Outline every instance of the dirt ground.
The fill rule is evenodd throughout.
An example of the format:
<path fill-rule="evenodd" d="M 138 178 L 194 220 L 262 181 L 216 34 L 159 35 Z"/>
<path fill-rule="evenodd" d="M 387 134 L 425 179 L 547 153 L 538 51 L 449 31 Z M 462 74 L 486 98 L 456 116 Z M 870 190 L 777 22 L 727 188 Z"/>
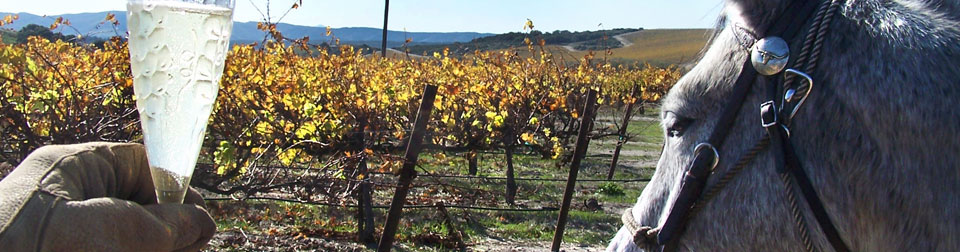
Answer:
<path fill-rule="evenodd" d="M 342 210 L 310 210 L 307 225 L 302 221 L 290 221 L 302 216 L 277 214 L 292 206 L 286 205 L 247 205 L 242 202 L 211 203 L 211 212 L 218 221 L 220 231 L 211 241 L 206 251 L 373 251 L 376 247 L 375 243 L 364 244 L 356 241 L 354 231 L 310 225 L 318 219 L 333 218 L 346 222 L 352 221 L 352 216 Z M 502 227 L 483 227 L 482 235 L 472 236 L 466 243 L 466 249 L 453 249 L 445 245 L 451 239 L 443 232 L 412 234 L 408 230 L 421 228 L 422 223 L 431 221 L 436 215 L 404 211 L 405 221 L 414 223 L 403 228 L 409 232 L 398 239 L 393 251 L 547 251 L 551 248 L 552 227 L 531 237 L 521 238 Z M 587 219 L 573 220 L 579 226 L 573 229 L 569 223 L 561 251 L 577 252 L 582 251 L 603 251 L 607 243 L 619 227 L 619 216 L 626 209 L 632 206 L 645 183 L 638 182 L 628 185 L 622 184 L 629 194 L 616 200 L 601 201 L 602 209 L 592 213 L 586 211 L 583 216 L 601 216 L 602 224 Z M 623 146 L 617 174 L 628 177 L 650 177 L 656 164 L 662 139 L 657 137 L 661 133 L 655 112 L 635 117 L 628 132 L 639 137 Z M 501 218 L 501 222 L 549 226 L 555 225 L 555 216 L 467 212 L 452 213 L 462 229 L 468 222 L 490 224 L 477 219 Z M 593 158 L 582 165 L 580 178 L 605 177 L 610 156 Z M 615 137 L 601 140 L 592 140 L 588 155 L 601 156 L 612 154 L 616 144 Z M 573 203 L 583 211 L 583 197 L 595 197 L 598 183 L 590 184 L 578 184 L 579 190 L 591 194 L 578 193 Z M 533 197 L 517 201 L 540 205 L 552 206 L 558 202 L 557 190 L 553 188 L 548 197 Z M 522 169 L 517 173 L 521 177 L 558 176 L 566 177 L 566 172 L 542 172 L 541 168 L 530 168 L 526 172 Z M 594 238 L 584 239 L 588 244 L 567 240 L 572 232 L 596 232 Z M 544 194 L 547 187 L 562 187 L 563 183 L 541 184 L 526 185 L 533 190 Z M 377 224 L 383 223 L 385 211 L 377 210 Z M 233 218 L 255 220 L 249 223 L 230 223 Z M 600 117 L 598 123 L 610 123 L 617 118 Z M 533 163 L 520 164 L 520 168 L 537 165 Z M 381 204 L 390 203 L 381 199 Z M 354 224 L 339 224 L 349 227 Z M 593 229 L 604 229 L 600 233 Z M 424 246 L 422 240 L 429 240 Z"/>

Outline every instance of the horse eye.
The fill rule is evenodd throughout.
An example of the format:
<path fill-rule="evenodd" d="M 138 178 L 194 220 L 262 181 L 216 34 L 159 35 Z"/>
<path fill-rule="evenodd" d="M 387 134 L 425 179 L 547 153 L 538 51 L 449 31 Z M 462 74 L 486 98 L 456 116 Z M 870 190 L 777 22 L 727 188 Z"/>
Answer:
<path fill-rule="evenodd" d="M 666 132 L 668 137 L 680 137 L 688 127 L 693 121 L 693 119 L 685 117 L 680 116 L 672 112 L 666 112 L 663 120 L 663 124 L 666 128 Z"/>

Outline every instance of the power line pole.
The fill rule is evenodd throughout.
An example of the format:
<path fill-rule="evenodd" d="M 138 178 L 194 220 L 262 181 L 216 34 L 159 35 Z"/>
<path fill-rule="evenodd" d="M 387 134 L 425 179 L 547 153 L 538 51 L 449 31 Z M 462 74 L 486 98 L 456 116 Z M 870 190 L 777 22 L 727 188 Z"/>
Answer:
<path fill-rule="evenodd" d="M 382 40 L 382 44 L 381 51 L 382 57 L 386 57 L 387 47 L 387 42 L 388 24 L 389 2 L 389 0 L 385 0 L 384 16 L 383 23 L 384 21 L 383 27 Z"/>

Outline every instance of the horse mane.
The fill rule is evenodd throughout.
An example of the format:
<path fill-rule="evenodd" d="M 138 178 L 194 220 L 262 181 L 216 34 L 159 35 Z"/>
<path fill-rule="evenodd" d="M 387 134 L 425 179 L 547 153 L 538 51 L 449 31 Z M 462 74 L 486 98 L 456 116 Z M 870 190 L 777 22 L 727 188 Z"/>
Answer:
<path fill-rule="evenodd" d="M 928 48 L 957 45 L 960 37 L 960 1 L 952 0 L 847 0 L 839 12 L 850 20 L 857 22 L 858 26 L 866 28 L 873 35 L 877 37 L 887 36 L 895 39 L 888 41 L 896 45 L 911 48 Z M 782 13 L 790 10 L 786 10 L 789 0 L 728 0 L 723 13 L 728 14 L 734 13 L 744 20 L 733 20 L 743 23 L 758 30 L 762 30 Z M 718 27 L 723 27 L 724 22 L 731 17 L 721 17 Z"/>
<path fill-rule="evenodd" d="M 910 48 L 931 48 L 957 45 L 960 34 L 960 1 L 934 0 L 893 0 L 889 1 L 865 0 L 851 0 L 843 7 L 842 13 L 849 18 L 859 23 L 861 27 L 865 27 L 875 36 L 885 35 L 892 38 L 891 42 L 898 46 Z"/>
<path fill-rule="evenodd" d="M 837 198 L 834 216 L 846 225 L 847 235 L 865 251 L 914 248 L 918 250 L 953 250 L 958 244 L 949 237 L 957 234 L 960 220 L 954 213 L 960 205 L 954 200 L 960 192 L 956 179 L 960 179 L 960 174 L 955 170 L 960 161 L 953 153 L 960 151 L 960 143 L 956 140 L 960 127 L 960 85 L 956 84 L 960 76 L 960 21 L 960 4 L 954 0 L 847 0 L 840 10 L 825 45 L 818 69 L 813 72 L 820 81 L 804 114 L 798 120 L 801 124 L 793 129 L 796 136 L 794 144 L 801 148 L 809 167 L 815 167 L 819 172 L 814 176 L 836 191 L 832 192 Z M 822 152 L 824 143 L 833 146 L 830 151 Z M 891 243 L 883 239 L 896 237 L 902 241 Z"/>

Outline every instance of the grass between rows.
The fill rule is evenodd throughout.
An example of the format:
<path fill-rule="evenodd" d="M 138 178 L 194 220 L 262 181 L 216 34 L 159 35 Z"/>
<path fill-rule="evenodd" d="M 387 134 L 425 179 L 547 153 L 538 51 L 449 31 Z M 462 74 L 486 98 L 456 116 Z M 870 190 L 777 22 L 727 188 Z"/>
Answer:
<path fill-rule="evenodd" d="M 356 231 L 355 209 L 349 208 L 266 201 L 228 202 L 211 202 L 211 207 L 220 231 L 242 231 L 246 234 L 277 235 L 297 238 L 309 237 L 351 242 Z M 518 181 L 517 206 L 505 204 L 505 180 L 445 179 L 421 176 L 414 181 L 426 185 L 414 187 L 407 198 L 412 204 L 427 204 L 431 201 L 443 201 L 448 205 L 471 205 L 504 208 L 522 208 L 559 207 L 566 182 L 538 181 Z M 578 182 L 576 187 L 564 240 L 565 244 L 584 244 L 594 246 L 605 244 L 620 227 L 619 215 L 623 209 L 632 205 L 645 185 L 644 182 Z M 559 212 L 497 212 L 447 208 L 456 229 L 462 232 L 466 243 L 471 246 L 495 240 L 511 243 L 540 242 L 552 240 Z M 615 178 L 620 179 L 649 178 L 652 174 L 663 137 L 657 120 L 652 120 L 659 111 L 648 109 L 628 126 L 628 132 L 636 136 L 622 148 L 623 154 Z M 436 208 L 405 209 L 397 240 L 401 251 L 423 251 L 446 250 L 453 244 L 450 227 L 444 224 L 444 218 Z M 556 161 L 521 152 L 514 156 L 516 176 L 520 178 L 567 178 L 569 166 L 558 166 Z M 422 153 L 420 173 L 467 174 L 467 160 L 461 156 L 451 155 L 442 160 L 434 153 Z M 579 175 L 579 179 L 598 179 L 606 177 L 610 160 L 610 156 L 595 156 L 584 159 Z M 480 154 L 478 176 L 505 177 L 506 164 L 503 154 Z M 610 138 L 591 141 L 588 155 L 612 153 L 617 138 Z M 378 188 L 374 193 L 374 205 L 388 206 L 394 191 L 388 188 Z M 378 237 L 386 217 L 386 209 L 374 209 Z M 585 203 L 593 198 L 601 205 L 601 209 L 590 209 Z M 395 183 L 393 176 L 382 176 L 383 183 Z"/>

